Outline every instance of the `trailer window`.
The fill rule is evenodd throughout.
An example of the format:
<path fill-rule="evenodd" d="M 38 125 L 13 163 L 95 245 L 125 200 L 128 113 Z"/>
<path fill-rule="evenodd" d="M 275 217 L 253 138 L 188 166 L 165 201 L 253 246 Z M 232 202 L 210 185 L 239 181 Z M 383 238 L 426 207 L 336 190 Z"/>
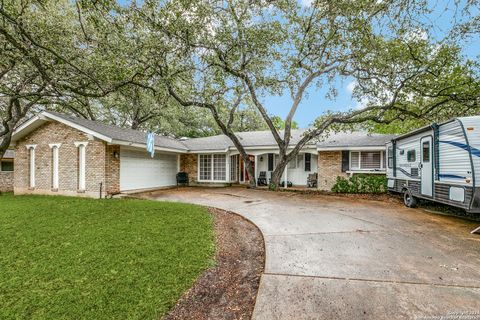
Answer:
<path fill-rule="evenodd" d="M 430 162 L 430 142 L 428 141 L 426 141 L 422 143 L 422 161 L 427 163 Z"/>
<path fill-rule="evenodd" d="M 416 154 L 415 149 L 411 149 L 413 150 L 408 150 L 407 153 L 407 161 L 410 162 L 415 162 L 416 160 Z"/>
<path fill-rule="evenodd" d="M 388 149 L 388 168 L 392 168 L 393 166 L 393 149 L 394 148 L 390 147 Z"/>

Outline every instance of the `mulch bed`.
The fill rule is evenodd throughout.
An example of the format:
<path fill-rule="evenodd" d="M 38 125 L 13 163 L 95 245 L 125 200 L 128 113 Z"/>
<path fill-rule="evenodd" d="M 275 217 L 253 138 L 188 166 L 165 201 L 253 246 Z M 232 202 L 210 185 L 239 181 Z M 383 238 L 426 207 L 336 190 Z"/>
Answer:
<path fill-rule="evenodd" d="M 261 275 L 264 269 L 265 255 L 263 236 L 255 225 L 236 214 L 218 209 L 211 208 L 210 211 L 214 217 L 217 249 L 215 260 L 216 264 L 199 277 L 191 289 L 184 294 L 177 304 L 164 318 L 168 320 L 175 319 L 250 319 L 254 308 Z"/>

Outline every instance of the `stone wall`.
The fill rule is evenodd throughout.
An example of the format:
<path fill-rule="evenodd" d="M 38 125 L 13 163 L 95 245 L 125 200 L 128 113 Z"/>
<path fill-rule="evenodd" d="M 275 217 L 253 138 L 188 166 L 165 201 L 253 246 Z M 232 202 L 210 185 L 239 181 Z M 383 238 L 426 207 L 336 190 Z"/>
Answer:
<path fill-rule="evenodd" d="M 0 192 L 9 192 L 13 191 L 14 177 L 14 173 L 5 171 L 5 172 L 0 171 Z"/>
<path fill-rule="evenodd" d="M 180 159 L 180 171 L 182 171 L 188 173 L 190 183 L 194 184 L 197 180 L 198 156 L 197 154 L 181 154 Z"/>
<path fill-rule="evenodd" d="M 318 155 L 318 189 L 325 191 L 330 191 L 335 183 L 338 176 L 347 177 L 347 173 L 342 172 L 342 151 L 320 151 Z"/>
<path fill-rule="evenodd" d="M 41 194 L 56 194 L 82 196 L 98 197 L 100 193 L 100 183 L 104 184 L 103 189 L 109 191 L 119 187 L 119 159 L 113 159 L 113 149 L 102 141 L 97 140 L 78 130 L 57 122 L 48 122 L 19 141 L 16 146 L 14 190 L 16 194 L 28 193 Z M 88 142 L 86 149 L 86 155 L 85 190 L 78 190 L 78 149 L 73 142 Z M 48 144 L 60 144 L 59 151 L 59 188 L 54 190 L 52 186 L 52 150 Z M 29 159 L 27 145 L 35 145 L 35 188 L 29 188 Z M 109 168 L 113 168 L 111 173 L 107 176 L 106 172 Z M 112 152 L 108 153 L 107 149 Z"/>

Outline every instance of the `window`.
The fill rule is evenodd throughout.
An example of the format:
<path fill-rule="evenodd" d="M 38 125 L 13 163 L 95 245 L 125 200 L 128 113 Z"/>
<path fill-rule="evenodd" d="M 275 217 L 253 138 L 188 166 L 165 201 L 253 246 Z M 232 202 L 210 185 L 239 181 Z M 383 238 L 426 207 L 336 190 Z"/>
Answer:
<path fill-rule="evenodd" d="M 412 149 L 407 151 L 407 161 L 410 162 L 415 162 L 416 160 L 416 153 L 415 149 Z"/>
<path fill-rule="evenodd" d="M 226 155 L 222 154 L 212 154 L 214 155 L 207 154 L 199 155 L 199 180 L 208 181 L 227 181 L 226 170 Z"/>
<path fill-rule="evenodd" d="M 78 169 L 77 173 L 78 177 L 77 179 L 78 183 L 78 190 L 81 191 L 85 191 L 86 189 L 86 147 L 88 143 L 86 142 L 75 142 L 75 144 L 78 149 Z"/>
<path fill-rule="evenodd" d="M 430 142 L 428 141 L 426 141 L 422 143 L 422 160 L 425 164 L 426 163 L 430 162 Z"/>
<path fill-rule="evenodd" d="M 350 169 L 360 169 L 360 152 L 351 152 L 350 159 L 351 162 Z"/>
<path fill-rule="evenodd" d="M 14 171 L 14 162 L 12 161 L 2 161 L 0 171 L 2 171 L 9 172 Z"/>
<path fill-rule="evenodd" d="M 309 172 L 310 170 L 311 172 L 311 155 L 310 153 L 306 153 L 305 155 L 304 170 Z"/>
<path fill-rule="evenodd" d="M 303 155 L 297 155 L 296 158 L 292 159 L 288 164 L 288 169 L 293 169 L 300 168 L 302 167 L 303 159 Z"/>
<path fill-rule="evenodd" d="M 377 169 L 381 168 L 381 153 L 379 152 L 361 152 L 361 169 Z"/>
<path fill-rule="evenodd" d="M 200 165 L 199 178 L 201 180 L 211 180 L 211 169 L 212 165 L 211 160 L 211 155 L 200 155 L 200 162 L 199 160 Z"/>
<path fill-rule="evenodd" d="M 217 180 L 224 181 L 226 180 L 226 156 L 222 154 L 216 154 L 212 156 L 214 160 L 213 163 L 213 180 Z"/>
<path fill-rule="evenodd" d="M 392 168 L 393 166 L 393 147 L 388 147 L 388 168 Z"/>
<path fill-rule="evenodd" d="M 350 170 L 376 170 L 383 169 L 384 167 L 382 159 L 382 155 L 383 155 L 381 151 L 351 151 L 350 154 Z"/>

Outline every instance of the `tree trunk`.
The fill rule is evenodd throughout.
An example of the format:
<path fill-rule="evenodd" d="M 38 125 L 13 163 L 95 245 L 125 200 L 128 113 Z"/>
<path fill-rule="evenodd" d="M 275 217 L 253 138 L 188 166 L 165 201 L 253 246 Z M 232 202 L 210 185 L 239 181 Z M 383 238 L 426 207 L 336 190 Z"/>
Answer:
<path fill-rule="evenodd" d="M 2 159 L 11 142 L 12 130 L 9 130 L 3 137 L 0 143 L 0 160 Z"/>
<path fill-rule="evenodd" d="M 272 171 L 272 176 L 271 181 L 269 187 L 269 189 L 274 191 L 278 190 L 279 187 L 281 182 L 282 177 L 288 162 L 287 163 L 286 157 L 282 157 L 278 163 L 277 163 L 273 172 Z M 287 181 L 284 182 L 287 183 Z"/>

